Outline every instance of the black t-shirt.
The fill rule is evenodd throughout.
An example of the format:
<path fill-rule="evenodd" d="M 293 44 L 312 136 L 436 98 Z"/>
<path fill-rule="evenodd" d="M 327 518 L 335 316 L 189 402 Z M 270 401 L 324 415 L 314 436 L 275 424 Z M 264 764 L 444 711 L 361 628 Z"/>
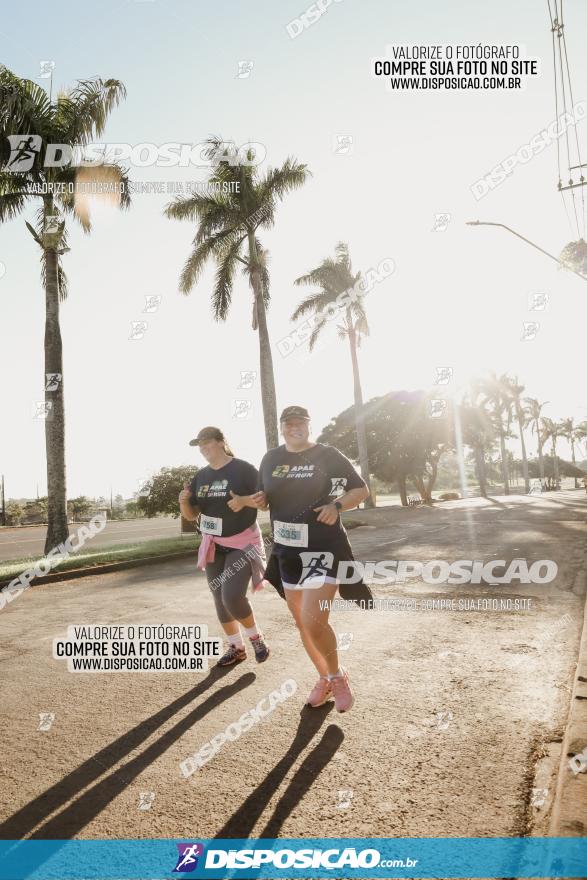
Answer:
<path fill-rule="evenodd" d="M 259 470 L 259 488 L 265 492 L 268 500 L 274 536 L 274 552 L 279 555 L 294 555 L 305 549 L 319 551 L 329 551 L 337 555 L 349 553 L 349 545 L 347 535 L 340 519 L 333 526 L 317 522 L 318 515 L 313 508 L 336 501 L 338 497 L 355 488 L 362 488 L 366 485 L 349 460 L 336 448 L 319 444 L 297 453 L 287 451 L 284 445 L 268 451 L 263 458 Z M 307 529 L 294 528 L 307 523 Z"/>
<path fill-rule="evenodd" d="M 221 468 L 215 470 L 209 466 L 200 469 L 190 484 L 191 495 L 190 502 L 198 507 L 203 515 L 200 521 L 201 530 L 214 534 L 221 546 L 221 536 L 233 536 L 247 529 L 255 523 L 258 511 L 254 508 L 246 507 L 236 514 L 226 505 L 231 499 L 230 490 L 239 495 L 251 495 L 257 490 L 258 472 L 254 466 L 244 460 L 234 458 Z M 213 518 L 209 523 L 207 518 Z"/>

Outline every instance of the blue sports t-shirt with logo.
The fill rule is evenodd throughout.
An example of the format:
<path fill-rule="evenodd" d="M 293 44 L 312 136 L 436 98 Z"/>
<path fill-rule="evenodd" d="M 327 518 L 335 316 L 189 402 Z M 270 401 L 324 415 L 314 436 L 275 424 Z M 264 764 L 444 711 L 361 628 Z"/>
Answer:
<path fill-rule="evenodd" d="M 268 451 L 262 459 L 259 470 L 259 488 L 265 492 L 268 500 L 274 537 L 274 554 L 295 556 L 303 550 L 329 551 L 344 558 L 350 549 L 346 532 L 340 519 L 332 526 L 317 521 L 318 515 L 313 509 L 319 506 L 332 503 L 351 489 L 362 488 L 366 485 L 348 458 L 335 448 L 318 443 L 303 452 L 289 452 L 284 445 Z"/>
<path fill-rule="evenodd" d="M 199 508 L 202 514 L 200 521 L 200 529 L 215 535 L 218 544 L 221 545 L 221 537 L 236 535 L 255 524 L 257 513 L 255 508 L 246 507 L 235 514 L 226 503 L 231 500 L 231 491 L 238 495 L 252 495 L 256 490 L 258 479 L 258 471 L 252 464 L 237 458 L 233 458 L 221 468 L 215 470 L 209 466 L 200 469 L 190 484 L 191 495 L 190 502 Z"/>

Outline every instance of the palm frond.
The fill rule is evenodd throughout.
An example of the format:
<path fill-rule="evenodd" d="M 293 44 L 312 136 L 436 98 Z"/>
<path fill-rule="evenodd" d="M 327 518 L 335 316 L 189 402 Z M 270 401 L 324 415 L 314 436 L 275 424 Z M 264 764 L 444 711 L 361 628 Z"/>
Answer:
<path fill-rule="evenodd" d="M 333 291 L 328 291 L 322 290 L 309 295 L 300 302 L 291 316 L 290 320 L 294 321 L 306 314 L 310 313 L 315 313 L 323 311 L 326 307 L 335 301 L 337 294 Z"/>
<path fill-rule="evenodd" d="M 0 133 L 3 139 L 8 134 L 47 134 L 53 122 L 53 109 L 46 91 L 42 86 L 30 80 L 19 78 L 4 66 L 0 70 L 0 94 L 2 98 L 0 102 Z"/>
<path fill-rule="evenodd" d="M 212 300 L 213 313 L 216 320 L 225 320 L 230 306 L 234 279 L 239 263 L 239 253 L 241 246 L 242 240 L 233 242 L 224 252 L 222 257 L 218 257 L 218 265 Z"/>
<path fill-rule="evenodd" d="M 291 191 L 302 187 L 307 180 L 311 173 L 305 164 L 298 163 L 293 157 L 287 157 L 281 167 L 274 169 L 269 169 L 266 175 L 260 183 L 260 193 L 261 201 L 265 201 L 269 197 L 273 199 L 277 198 L 282 199 L 285 195 Z"/>
<path fill-rule="evenodd" d="M 315 324 L 312 331 L 308 341 L 309 349 L 310 353 L 313 350 L 322 331 L 327 323 L 326 317 L 322 316 Z"/>
<path fill-rule="evenodd" d="M 180 276 L 179 290 L 186 295 L 192 290 L 200 275 L 208 258 L 213 257 L 220 263 L 225 257 L 226 251 L 225 244 L 229 234 L 228 232 L 221 232 L 195 245 L 193 250 L 185 263 Z"/>
<path fill-rule="evenodd" d="M 95 136 L 99 136 L 103 133 L 109 114 L 126 96 L 126 89 L 119 80 L 95 78 L 78 81 L 77 85 L 66 94 L 59 95 L 55 105 L 55 121 L 67 143 L 85 145 Z"/>

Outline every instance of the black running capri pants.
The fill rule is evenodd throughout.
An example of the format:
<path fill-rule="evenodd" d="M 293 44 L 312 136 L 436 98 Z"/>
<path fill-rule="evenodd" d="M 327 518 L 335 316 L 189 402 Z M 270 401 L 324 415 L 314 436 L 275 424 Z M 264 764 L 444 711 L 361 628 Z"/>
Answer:
<path fill-rule="evenodd" d="M 216 545 L 214 561 L 206 564 L 206 576 L 215 602 L 218 619 L 222 623 L 228 623 L 234 620 L 243 620 L 252 614 L 252 609 L 246 594 L 252 572 L 250 561 L 246 554 L 246 550 L 223 548 Z"/>

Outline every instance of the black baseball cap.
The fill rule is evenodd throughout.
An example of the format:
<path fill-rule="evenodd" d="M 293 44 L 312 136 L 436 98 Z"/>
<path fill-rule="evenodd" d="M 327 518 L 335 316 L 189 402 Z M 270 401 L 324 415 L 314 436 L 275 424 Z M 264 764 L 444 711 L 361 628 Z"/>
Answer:
<path fill-rule="evenodd" d="M 307 409 L 303 407 L 294 405 L 285 408 L 282 412 L 280 418 L 280 423 L 290 418 L 299 418 L 310 421 L 310 416 Z"/>
<path fill-rule="evenodd" d="M 223 433 L 219 428 L 212 426 L 207 426 L 200 430 L 196 438 L 192 439 L 189 443 L 190 446 L 198 446 L 201 442 L 205 442 L 209 440 L 216 440 L 221 441 L 225 439 Z"/>

